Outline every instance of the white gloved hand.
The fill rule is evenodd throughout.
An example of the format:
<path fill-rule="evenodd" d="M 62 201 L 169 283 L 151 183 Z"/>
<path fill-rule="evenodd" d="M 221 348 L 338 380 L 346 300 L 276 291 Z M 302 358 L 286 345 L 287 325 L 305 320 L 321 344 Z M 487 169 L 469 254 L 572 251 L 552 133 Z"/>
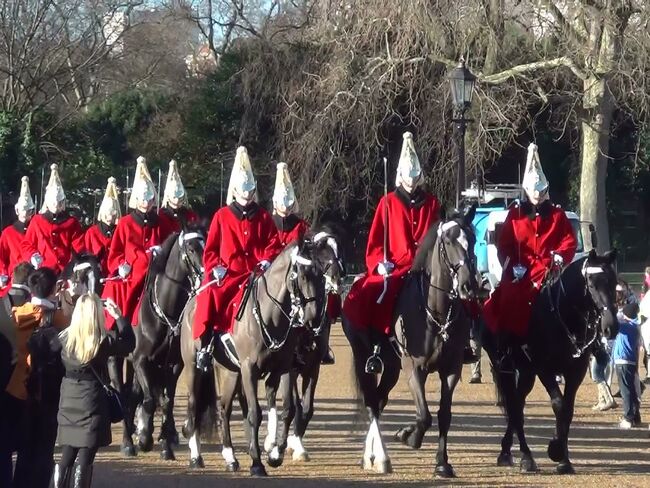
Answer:
<path fill-rule="evenodd" d="M 227 271 L 225 267 L 218 265 L 220 266 L 216 266 L 213 270 L 212 273 L 215 279 L 219 282 L 221 282 L 225 276 Z"/>
<path fill-rule="evenodd" d="M 384 262 L 380 262 L 377 266 L 377 271 L 379 275 L 384 276 L 388 276 L 394 270 L 395 266 L 392 262 L 386 261 Z"/>
<path fill-rule="evenodd" d="M 6 287 L 9 281 L 9 277 L 6 275 L 0 275 L 0 288 L 2 288 Z"/>
<path fill-rule="evenodd" d="M 128 263 L 124 263 L 118 266 L 118 273 L 120 277 L 124 279 L 125 278 L 131 273 L 131 267 Z"/>
<path fill-rule="evenodd" d="M 264 271 L 269 268 L 271 264 L 270 261 L 266 260 L 263 260 L 259 262 L 258 265 L 262 271 Z"/>
<path fill-rule="evenodd" d="M 148 250 L 153 254 L 151 255 L 156 256 L 162 249 L 162 247 L 158 245 L 153 245 L 155 246 L 151 246 Z"/>
<path fill-rule="evenodd" d="M 553 253 L 553 263 L 558 266 L 560 266 L 560 267 L 564 265 L 564 259 L 561 255 L 557 253 Z"/>
<path fill-rule="evenodd" d="M 33 267 L 36 269 L 40 268 L 43 262 L 43 258 L 39 253 L 35 253 L 31 256 L 30 261 Z"/>

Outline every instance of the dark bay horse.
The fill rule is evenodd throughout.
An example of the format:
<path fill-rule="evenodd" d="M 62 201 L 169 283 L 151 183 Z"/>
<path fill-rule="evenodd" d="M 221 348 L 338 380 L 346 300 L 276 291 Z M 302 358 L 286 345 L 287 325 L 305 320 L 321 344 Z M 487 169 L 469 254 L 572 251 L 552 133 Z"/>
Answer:
<path fill-rule="evenodd" d="M 523 346 L 514 348 L 511 352 L 516 371 L 501 371 L 495 367 L 495 380 L 505 408 L 507 428 L 501 443 L 501 451 L 497 460 L 498 466 L 513 466 L 511 450 L 514 433 L 518 437 L 521 453 L 520 468 L 522 472 L 534 472 L 538 469 L 524 435 L 524 413 L 525 399 L 532 389 L 537 375 L 549 395 L 556 420 L 555 436 L 548 444 L 548 457 L 558 463 L 555 470 L 560 474 L 570 474 L 575 473 L 568 452 L 568 435 L 573 416 L 576 393 L 587 371 L 591 348 L 602 336 L 611 340 L 618 332 L 615 301 L 617 277 L 614 267 L 616 250 L 599 256 L 593 249 L 587 257 L 578 260 L 566 267 L 556 279 L 549 279 L 542 289 L 533 306 L 528 336 Z M 494 365 L 497 358 L 494 337 L 487 329 L 484 334 L 484 346 Z M 563 375 L 565 386 L 562 392 L 556 379 L 557 375 Z"/>
<path fill-rule="evenodd" d="M 199 437 L 201 433 L 202 417 L 216 402 L 215 375 L 219 377 L 223 448 L 222 453 L 229 471 L 238 471 L 239 464 L 235 456 L 230 435 L 230 418 L 234 396 L 239 396 L 249 444 L 249 454 L 253 461 L 250 471 L 253 476 L 266 476 L 266 470 L 262 462 L 259 441 L 259 428 L 261 421 L 261 411 L 257 397 L 258 381 L 264 377 L 268 397 L 279 389 L 281 376 L 292 371 L 295 351 L 304 328 L 310 324 L 320 323 L 326 310 L 326 281 L 340 283 L 341 271 L 336 246 L 332 247 L 332 240 L 324 236 L 316 240 L 310 235 L 286 247 L 264 273 L 258 273 L 252 283 L 248 301 L 244 304 L 241 319 L 236 321 L 232 335 L 239 359 L 239 368 L 218 352 L 221 348 L 215 348 L 216 361 L 210 371 L 201 371 L 196 368 L 195 357 L 201 343 L 192 338 L 193 303 L 188 307 L 183 322 L 181 338 L 183 359 L 188 369 L 188 416 L 184 431 L 185 435 L 190 437 L 191 466 L 202 466 Z M 276 467 L 282 464 L 289 431 L 295 412 L 291 388 L 287 388 L 283 395 L 282 427 L 278 432 L 275 444 L 268 458 L 269 465 Z"/>
<path fill-rule="evenodd" d="M 169 236 L 163 244 L 162 249 L 151 262 L 139 310 L 138 325 L 135 329 L 136 347 L 132 355 L 132 360 L 135 376 L 131 405 L 140 404 L 137 426 L 138 446 L 141 451 L 150 451 L 153 446 L 153 419 L 157 406 L 162 410 L 162 421 L 159 441 L 161 445 L 161 460 L 175 460 L 173 447 L 178 441 L 173 412 L 177 381 L 182 369 L 182 361 L 180 353 L 180 330 L 182 313 L 189 299 L 193 296 L 200 285 L 203 275 L 202 260 L 205 236 L 202 229 L 193 227 Z M 127 424 L 133 425 L 134 408 L 129 410 L 131 418 Z"/>
<path fill-rule="evenodd" d="M 332 323 L 329 310 L 325 310 L 316 323 L 310 324 L 303 328 L 298 340 L 295 364 L 291 371 L 282 376 L 280 390 L 285 396 L 288 388 L 292 388 L 292 393 L 295 409 L 292 434 L 287 437 L 287 452 L 291 453 L 293 461 L 309 461 L 309 454 L 302 442 L 315 410 L 315 395 L 319 377 L 322 359 L 328 351 L 329 345 L 329 334 Z M 328 239 L 331 248 L 335 250 L 338 257 L 338 268 L 331 270 L 339 272 L 337 277 L 330 274 L 325 274 L 328 305 L 330 299 L 337 301 L 340 290 L 340 281 L 345 275 L 344 261 L 337 242 L 341 232 L 336 232 L 332 226 L 325 226 L 326 232 L 314 236 L 313 240 L 318 241 L 322 238 Z M 276 391 L 270 388 L 267 392 L 267 407 L 268 411 L 267 434 L 264 443 L 264 449 L 269 455 L 276 446 L 277 434 L 277 424 Z"/>
<path fill-rule="evenodd" d="M 393 323 L 397 328 L 397 337 L 381 335 L 376 345 L 370 344 L 357 333 L 356 327 L 343 315 L 343 328 L 352 349 L 355 375 L 370 425 L 365 440 L 362 468 L 380 473 L 392 473 L 392 465 L 383 440 L 379 422 L 381 414 L 388 402 L 388 395 L 399 379 L 401 365 L 405 366 L 418 410 L 418 420 L 416 424 L 401 430 L 398 435 L 401 441 L 418 448 L 422 438 L 431 421 L 423 389 L 426 374 L 438 368 L 442 383 L 441 410 L 445 412 L 441 417 L 439 456 L 443 459 L 436 471 L 447 476 L 451 469 L 446 460 L 446 432 L 449 428 L 451 395 L 460 375 L 464 346 L 469 336 L 470 320 L 460 300 L 470 297 L 477 288 L 470 242 L 473 235 L 470 230 L 471 209 L 462 213 L 454 212 L 449 219 L 430 229 L 422 243 L 397 304 Z M 366 372 L 366 360 L 373 352 L 373 347 L 383 363 L 383 371 L 378 375 Z M 400 359 L 403 351 L 406 357 Z"/>
<path fill-rule="evenodd" d="M 416 449 L 420 448 L 426 431 L 431 427 L 432 419 L 427 403 L 425 387 L 427 376 L 437 370 L 441 383 L 440 404 L 438 412 L 438 424 L 439 436 L 435 475 L 447 478 L 456 476 L 447 456 L 447 438 L 452 416 L 451 409 L 454 390 L 461 376 L 463 361 L 463 350 L 468 341 L 472 320 L 468 303 L 476 299 L 478 288 L 474 251 L 475 238 L 471 226 L 475 211 L 475 205 L 453 214 L 444 222 L 429 230 L 417 254 L 411 271 L 398 298 L 394 327 L 397 345 L 402 355 L 401 364 L 416 406 L 416 422 L 399 430 L 395 437 L 404 444 Z"/>

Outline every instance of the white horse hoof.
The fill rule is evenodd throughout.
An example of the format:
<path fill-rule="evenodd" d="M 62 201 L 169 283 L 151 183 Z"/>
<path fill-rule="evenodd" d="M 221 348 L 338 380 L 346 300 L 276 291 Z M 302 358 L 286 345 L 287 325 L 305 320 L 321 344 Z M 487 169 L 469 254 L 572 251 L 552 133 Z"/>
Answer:
<path fill-rule="evenodd" d="M 361 466 L 363 470 L 372 471 L 373 469 L 373 462 L 372 458 L 363 457 L 362 459 Z"/>
<path fill-rule="evenodd" d="M 310 458 L 309 454 L 305 451 L 300 452 L 294 451 L 292 457 L 293 461 L 300 462 L 309 462 Z"/>
<path fill-rule="evenodd" d="M 393 472 L 392 465 L 392 464 L 389 458 L 387 458 L 381 461 L 375 460 L 374 463 L 374 471 L 379 474 L 389 474 Z"/>

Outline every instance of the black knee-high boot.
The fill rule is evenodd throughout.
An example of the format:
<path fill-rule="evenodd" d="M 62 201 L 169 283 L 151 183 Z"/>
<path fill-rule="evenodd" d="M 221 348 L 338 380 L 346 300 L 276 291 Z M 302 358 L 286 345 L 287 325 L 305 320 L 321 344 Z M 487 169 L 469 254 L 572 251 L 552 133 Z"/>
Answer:
<path fill-rule="evenodd" d="M 92 481 L 93 465 L 82 465 L 76 464 L 74 472 L 74 488 L 90 488 Z"/>

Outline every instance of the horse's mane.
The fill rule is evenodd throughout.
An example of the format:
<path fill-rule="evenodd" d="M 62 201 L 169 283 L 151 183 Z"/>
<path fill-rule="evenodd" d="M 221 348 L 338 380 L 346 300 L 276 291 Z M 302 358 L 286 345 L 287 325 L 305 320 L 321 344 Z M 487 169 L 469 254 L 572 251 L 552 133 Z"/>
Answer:
<path fill-rule="evenodd" d="M 162 245 L 160 250 L 151 261 L 150 268 L 150 273 L 155 274 L 160 274 L 164 272 L 165 268 L 173 247 L 181 232 L 174 232 L 166 238 Z"/>
<path fill-rule="evenodd" d="M 416 272 L 425 271 L 430 261 L 429 257 L 434 247 L 438 237 L 438 225 L 434 224 L 428 230 L 418 248 L 413 263 L 411 267 L 411 271 Z"/>

